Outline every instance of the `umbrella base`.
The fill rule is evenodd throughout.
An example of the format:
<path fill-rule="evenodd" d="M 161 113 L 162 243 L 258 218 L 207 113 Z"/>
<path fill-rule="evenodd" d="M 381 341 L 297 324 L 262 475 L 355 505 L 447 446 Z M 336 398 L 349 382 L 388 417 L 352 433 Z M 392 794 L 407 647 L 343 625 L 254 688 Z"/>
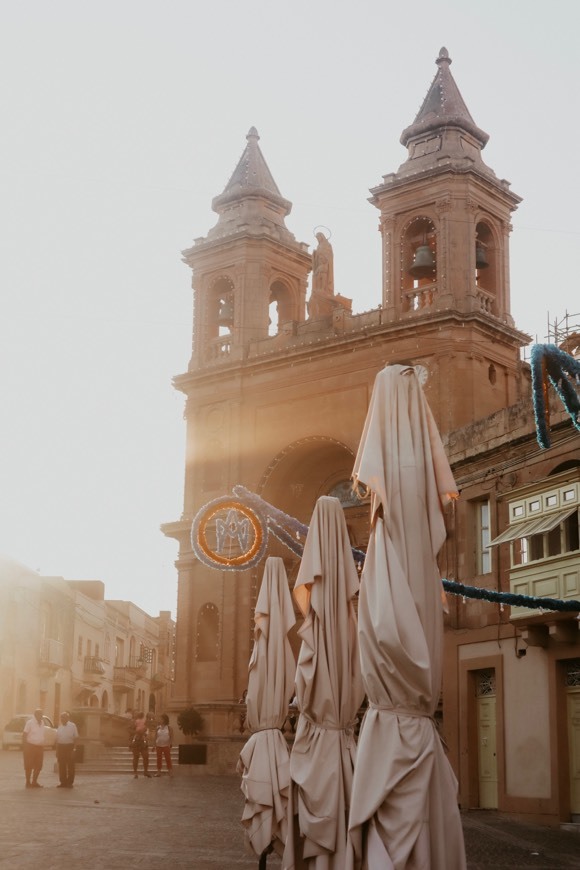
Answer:
<path fill-rule="evenodd" d="M 273 850 L 273 845 L 269 843 L 269 845 L 261 854 L 259 860 L 259 864 L 258 866 L 259 870 L 266 870 L 267 857 Z"/>

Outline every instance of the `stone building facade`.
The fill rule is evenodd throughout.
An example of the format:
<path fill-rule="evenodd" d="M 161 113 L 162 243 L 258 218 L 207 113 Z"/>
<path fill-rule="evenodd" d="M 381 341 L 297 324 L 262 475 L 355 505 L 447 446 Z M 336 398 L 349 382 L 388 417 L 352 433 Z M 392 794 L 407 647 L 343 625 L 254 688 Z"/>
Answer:
<path fill-rule="evenodd" d="M 411 360 L 429 370 L 425 392 L 446 444 L 463 495 L 454 513 L 448 516 L 450 537 L 441 556 L 443 572 L 457 579 L 510 589 L 503 544 L 488 548 L 507 523 L 507 495 L 513 487 L 537 482 L 578 452 L 575 437 L 566 437 L 557 461 L 544 457 L 535 446 L 528 368 L 521 360 L 521 348 L 531 340 L 514 325 L 510 307 L 509 258 L 510 216 L 521 201 L 482 159 L 488 135 L 475 124 L 451 73 L 449 53 L 443 48 L 436 61 L 437 71 L 415 120 L 401 135 L 408 157 L 371 192 L 371 203 L 377 208 L 382 239 L 382 290 L 375 309 L 360 313 L 331 286 L 316 283 L 306 304 L 313 256 L 285 225 L 292 206 L 275 184 L 253 129 L 229 183 L 212 204 L 218 218 L 214 227 L 183 254 L 191 269 L 194 307 L 193 350 L 188 371 L 175 377 L 175 386 L 186 395 L 187 441 L 183 516 L 163 531 L 179 541 L 175 710 L 195 702 L 209 715 L 207 737 L 225 737 L 236 720 L 237 702 L 246 686 L 254 607 L 262 566 L 233 572 L 210 567 L 191 550 L 191 526 L 203 506 L 243 485 L 289 515 L 307 524 L 318 496 L 335 493 L 342 499 L 353 544 L 365 548 L 368 534 L 368 508 L 351 497 L 348 485 L 376 373 L 387 363 Z M 446 634 L 447 667 L 443 703 L 443 728 L 460 781 L 462 806 L 487 806 L 550 817 L 570 815 L 570 803 L 554 796 L 554 781 L 562 791 L 562 765 L 569 765 L 570 747 L 537 777 L 514 769 L 540 746 L 546 749 L 552 734 L 546 721 L 521 749 L 515 711 L 496 713 L 496 734 L 512 729 L 508 748 L 520 752 L 508 762 L 506 742 L 498 788 L 488 800 L 479 725 L 471 723 L 475 714 L 464 698 L 478 680 L 498 686 L 498 655 L 507 661 L 513 649 L 520 675 L 529 671 L 530 691 L 536 682 L 529 664 L 542 655 L 542 677 L 546 676 L 553 635 L 528 655 L 524 625 L 494 605 L 452 603 Z M 267 552 L 283 556 L 292 583 L 298 559 L 272 538 Z M 578 657 L 577 634 L 566 628 L 572 646 L 558 646 L 559 654 Z M 533 700 L 534 707 L 552 701 L 547 690 Z M 517 680 L 520 701 L 525 685 Z"/>
<path fill-rule="evenodd" d="M 0 728 L 16 714 L 30 713 L 39 705 L 56 724 L 62 710 L 69 710 L 75 720 L 82 724 L 81 736 L 96 749 L 103 743 L 126 742 L 126 712 L 137 707 L 145 712 L 160 713 L 169 706 L 174 669 L 174 622 L 169 611 L 163 611 L 156 617 L 151 617 L 131 602 L 106 600 L 104 583 L 97 581 L 67 581 L 61 577 L 45 577 L 3 556 L 0 560 Z"/>

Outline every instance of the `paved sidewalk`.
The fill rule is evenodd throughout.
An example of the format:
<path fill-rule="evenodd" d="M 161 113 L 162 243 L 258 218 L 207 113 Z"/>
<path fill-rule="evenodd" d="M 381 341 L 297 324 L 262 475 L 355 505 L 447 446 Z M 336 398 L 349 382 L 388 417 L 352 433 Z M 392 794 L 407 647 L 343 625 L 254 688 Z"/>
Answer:
<path fill-rule="evenodd" d="M 83 774 L 80 764 L 74 789 L 55 789 L 59 779 L 53 771 L 54 752 L 47 752 L 42 777 L 43 789 L 25 789 L 21 753 L 0 751 L 0 868 L 18 870 L 68 870 L 80 866 L 89 870 L 172 870 L 177 867 L 198 870 L 257 870 L 257 858 L 246 853 L 240 820 L 243 804 L 238 777 L 191 777 L 177 774 L 174 778 L 135 779 L 126 775 Z M 551 870 L 580 869 L 580 834 L 515 823 L 496 813 L 475 812 L 465 815 L 464 822 L 469 870 L 513 868 Z M 267 868 L 280 868 L 279 859 L 270 855 Z"/>

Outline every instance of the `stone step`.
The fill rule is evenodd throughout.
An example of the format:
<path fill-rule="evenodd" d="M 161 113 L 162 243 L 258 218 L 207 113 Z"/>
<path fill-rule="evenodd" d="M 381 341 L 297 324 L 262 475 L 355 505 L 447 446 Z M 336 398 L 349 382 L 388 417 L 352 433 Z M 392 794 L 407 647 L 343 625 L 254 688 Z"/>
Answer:
<path fill-rule="evenodd" d="M 123 746 L 103 749 L 98 756 L 78 763 L 77 771 L 81 773 L 133 774 L 132 762 L 133 760 L 131 751 Z M 156 770 L 156 752 L 154 747 L 149 747 L 149 769 L 153 774 Z M 171 749 L 171 759 L 174 766 L 178 766 L 178 746 Z M 138 771 L 142 772 L 142 760 L 140 760 Z M 164 775 L 166 775 L 165 762 L 163 766 Z"/>

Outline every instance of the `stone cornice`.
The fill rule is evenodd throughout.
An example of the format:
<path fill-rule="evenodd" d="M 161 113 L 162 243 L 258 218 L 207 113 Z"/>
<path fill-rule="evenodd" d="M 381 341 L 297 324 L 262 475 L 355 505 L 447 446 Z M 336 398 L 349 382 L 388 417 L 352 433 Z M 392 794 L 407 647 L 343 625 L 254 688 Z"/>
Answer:
<path fill-rule="evenodd" d="M 500 333 L 514 348 L 524 346 L 531 342 L 531 337 L 498 320 L 476 312 L 463 314 L 458 311 L 445 311 L 399 321 L 394 324 L 381 322 L 385 312 L 383 308 L 370 312 L 365 312 L 364 325 L 337 335 L 330 332 L 306 333 L 303 341 L 291 341 L 297 336 L 290 336 L 287 345 L 276 344 L 275 349 L 234 361 L 208 365 L 186 373 L 179 374 L 172 379 L 175 388 L 187 394 L 196 385 L 220 383 L 226 374 L 244 377 L 248 374 L 287 368 L 290 361 L 297 364 L 310 358 L 315 351 L 317 360 L 340 353 L 364 349 L 380 339 L 395 344 L 412 331 L 415 337 L 420 337 L 422 333 L 432 333 L 434 326 L 443 324 L 446 328 L 474 326 L 489 337 L 495 337 Z M 269 344 L 273 339 L 259 343 Z M 354 315 L 353 320 L 364 315 Z"/>

